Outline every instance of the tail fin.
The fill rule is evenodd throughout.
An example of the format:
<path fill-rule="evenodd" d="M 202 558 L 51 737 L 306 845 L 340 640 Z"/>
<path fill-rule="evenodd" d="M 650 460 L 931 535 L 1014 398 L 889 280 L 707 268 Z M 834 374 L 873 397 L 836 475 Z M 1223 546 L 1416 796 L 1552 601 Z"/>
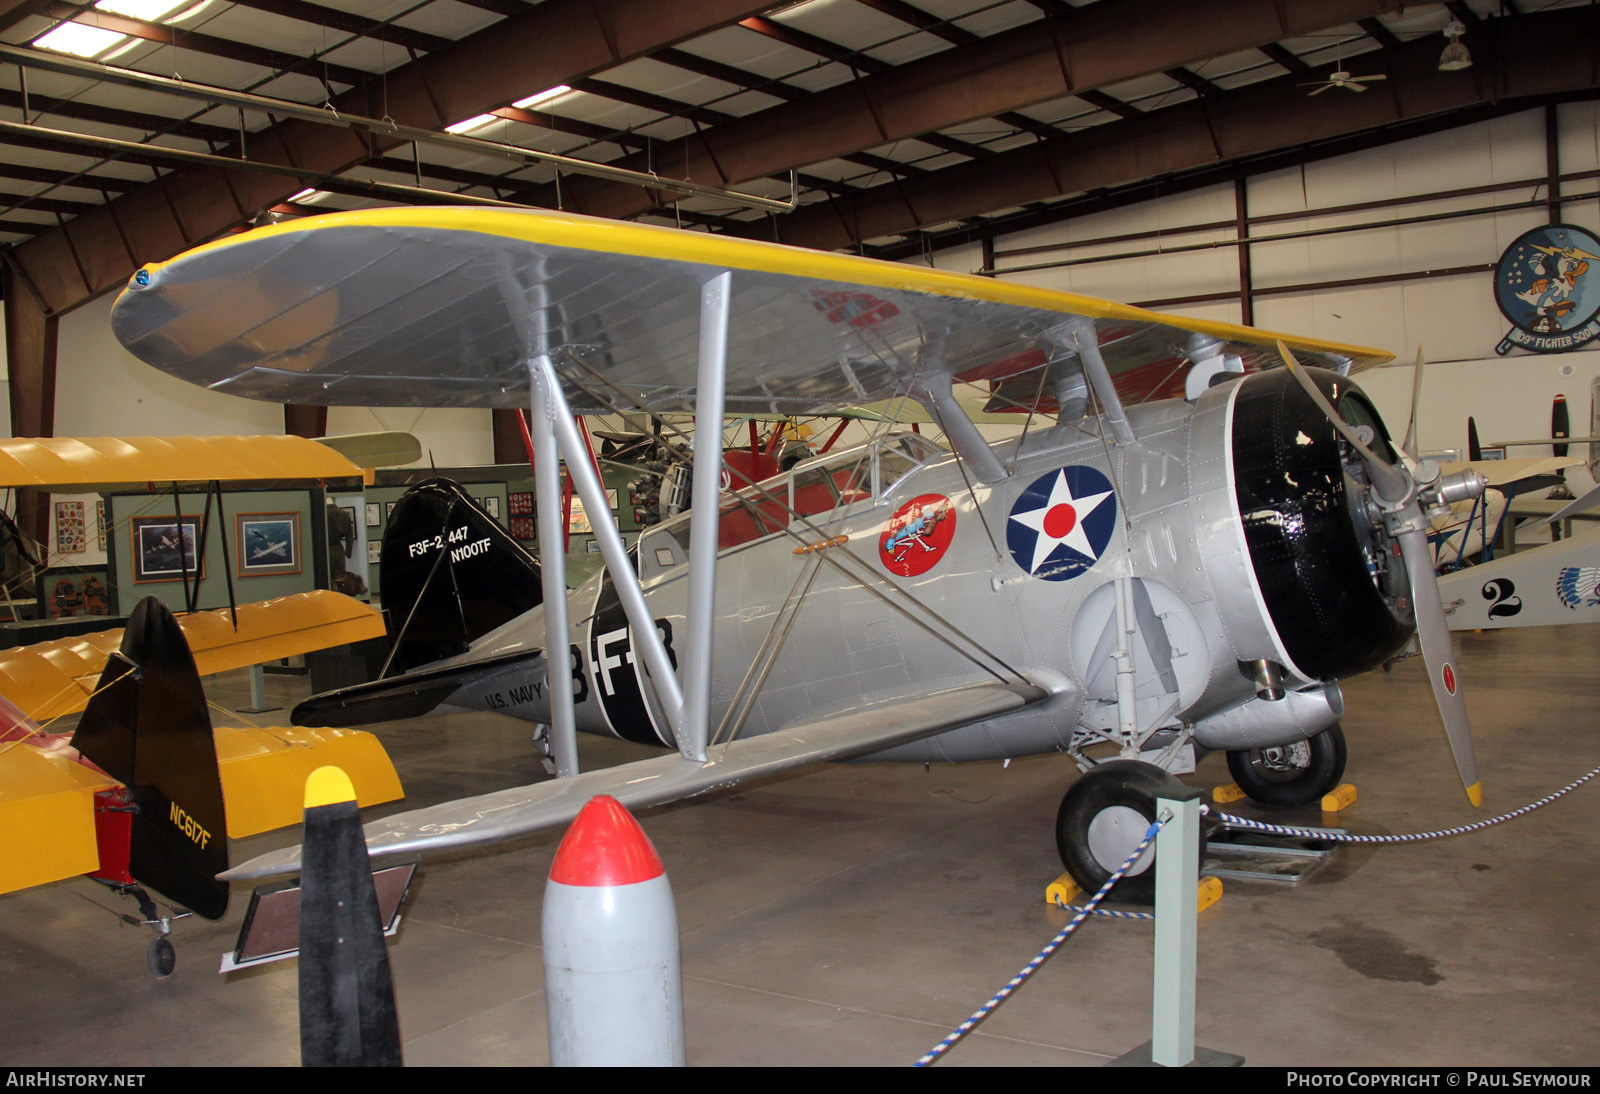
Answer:
<path fill-rule="evenodd" d="M 131 615 L 118 653 L 111 658 L 73 736 L 72 745 L 84 756 L 127 787 L 132 803 L 128 874 L 177 903 L 211 920 L 226 912 L 229 886 L 215 877 L 228 869 L 225 809 L 211 723 L 192 654 L 172 613 L 152 596 L 141 602 Z"/>
<path fill-rule="evenodd" d="M 401 671 L 464 652 L 471 641 L 542 603 L 541 571 L 537 560 L 480 507 L 457 482 L 436 478 L 413 487 L 396 504 L 384 535 L 380 565 L 381 595 L 397 635 L 390 671 Z"/>

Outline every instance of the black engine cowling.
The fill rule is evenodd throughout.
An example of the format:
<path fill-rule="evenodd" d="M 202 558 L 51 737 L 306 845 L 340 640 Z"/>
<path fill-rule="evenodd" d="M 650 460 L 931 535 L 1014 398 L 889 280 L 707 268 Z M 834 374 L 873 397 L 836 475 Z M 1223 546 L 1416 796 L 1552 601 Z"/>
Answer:
<path fill-rule="evenodd" d="M 1253 569 L 1273 623 L 1287 653 L 1301 671 L 1318 679 L 1335 680 L 1374 668 L 1397 653 L 1415 631 L 1403 562 L 1380 524 L 1369 516 L 1364 468 L 1331 423 L 1285 368 L 1243 378 L 1236 397 L 1232 430 L 1235 489 Z M 1394 459 L 1388 432 L 1369 400 L 1349 379 L 1329 370 L 1306 369 L 1347 423 L 1374 431 L 1370 446 L 1381 458 Z"/>

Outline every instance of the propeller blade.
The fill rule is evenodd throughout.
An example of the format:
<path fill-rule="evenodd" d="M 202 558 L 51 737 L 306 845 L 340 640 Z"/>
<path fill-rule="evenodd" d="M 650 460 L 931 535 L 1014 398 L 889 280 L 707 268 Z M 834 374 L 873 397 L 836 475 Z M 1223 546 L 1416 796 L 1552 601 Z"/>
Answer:
<path fill-rule="evenodd" d="M 1416 433 L 1422 386 L 1424 359 L 1422 347 L 1419 345 L 1414 367 L 1413 387 L 1410 414 L 1402 448 L 1413 460 L 1417 458 L 1418 452 Z"/>
<path fill-rule="evenodd" d="M 1375 455 L 1329 403 L 1284 342 L 1280 340 L 1277 344 L 1280 353 L 1292 375 L 1343 437 L 1360 453 L 1379 496 L 1385 500 L 1396 501 L 1404 497 L 1411 488 L 1411 477 Z"/>
<path fill-rule="evenodd" d="M 1481 803 L 1481 792 L 1464 699 L 1453 661 L 1454 652 L 1427 537 L 1428 523 L 1413 492 L 1416 481 L 1411 470 L 1388 464 L 1373 454 L 1329 403 L 1283 341 L 1278 342 L 1279 351 L 1292 374 L 1346 440 L 1361 454 L 1376 495 L 1396 509 L 1389 509 L 1404 530 L 1397 535 L 1408 577 L 1417 634 L 1437 704 L 1468 800 L 1476 807 Z"/>
<path fill-rule="evenodd" d="M 1478 436 L 1474 417 L 1469 416 L 1467 423 L 1468 443 L 1468 460 L 1474 462 L 1482 460 L 1482 451 Z"/>
<path fill-rule="evenodd" d="M 1600 484 L 1562 508 L 1548 518 L 1536 518 L 1535 523 L 1542 525 L 1548 525 L 1585 511 L 1600 503 Z"/>
<path fill-rule="evenodd" d="M 1464 699 L 1453 661 L 1453 647 L 1427 541 L 1424 524 L 1398 536 L 1408 573 L 1418 637 L 1429 678 L 1460 777 L 1468 798 L 1474 807 L 1481 805 L 1482 795 Z"/>

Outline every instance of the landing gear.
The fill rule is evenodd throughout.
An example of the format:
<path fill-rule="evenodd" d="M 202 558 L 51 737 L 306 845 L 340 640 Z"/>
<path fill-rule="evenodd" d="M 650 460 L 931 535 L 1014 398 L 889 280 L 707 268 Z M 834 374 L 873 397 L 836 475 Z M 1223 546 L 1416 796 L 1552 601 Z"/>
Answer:
<path fill-rule="evenodd" d="M 1138 760 L 1116 760 L 1099 764 L 1084 773 L 1068 790 L 1059 808 L 1056 827 L 1057 845 L 1063 863 L 1076 882 L 1088 893 L 1096 892 L 1137 846 L 1156 817 L 1156 799 L 1164 791 L 1180 790 L 1183 785 L 1159 767 Z M 1152 843 L 1111 891 L 1111 898 L 1132 903 L 1153 903 L 1155 891 L 1155 848 Z M 1202 833 L 1199 851 L 1203 860 L 1205 839 Z"/>
<path fill-rule="evenodd" d="M 1304 806 L 1319 800 L 1338 785 L 1344 773 L 1347 756 L 1345 739 L 1339 724 L 1335 723 L 1307 740 L 1283 746 L 1262 749 L 1229 751 L 1226 756 L 1230 772 L 1241 789 L 1252 799 L 1266 805 L 1286 807 Z"/>
<path fill-rule="evenodd" d="M 148 926 L 156 931 L 157 937 L 148 945 L 146 953 L 148 968 L 157 979 L 165 979 L 174 971 L 176 960 L 175 948 L 167 936 L 171 928 L 171 920 L 189 917 L 193 913 L 176 907 L 168 908 L 168 914 L 162 914 L 155 902 L 144 888 L 136 884 L 102 878 L 94 878 L 115 893 L 132 898 L 139 907 L 139 915 L 116 913 L 123 922 L 136 927 Z"/>
<path fill-rule="evenodd" d="M 176 960 L 175 950 L 168 938 L 160 937 L 151 942 L 147 950 L 147 963 L 153 975 L 159 979 L 164 979 L 174 971 Z"/>

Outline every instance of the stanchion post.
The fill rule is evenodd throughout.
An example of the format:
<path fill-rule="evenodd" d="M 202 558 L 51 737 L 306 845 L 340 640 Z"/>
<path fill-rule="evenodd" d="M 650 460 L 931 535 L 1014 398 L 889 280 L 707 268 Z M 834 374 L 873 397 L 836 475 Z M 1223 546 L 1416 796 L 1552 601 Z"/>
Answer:
<path fill-rule="evenodd" d="M 1200 790 L 1184 787 L 1157 798 L 1157 817 L 1170 816 L 1156 840 L 1156 903 L 1153 1006 L 1151 1056 L 1155 1064 L 1171 1067 L 1186 1067 L 1194 1058 L 1195 991 L 1199 863 Z"/>

